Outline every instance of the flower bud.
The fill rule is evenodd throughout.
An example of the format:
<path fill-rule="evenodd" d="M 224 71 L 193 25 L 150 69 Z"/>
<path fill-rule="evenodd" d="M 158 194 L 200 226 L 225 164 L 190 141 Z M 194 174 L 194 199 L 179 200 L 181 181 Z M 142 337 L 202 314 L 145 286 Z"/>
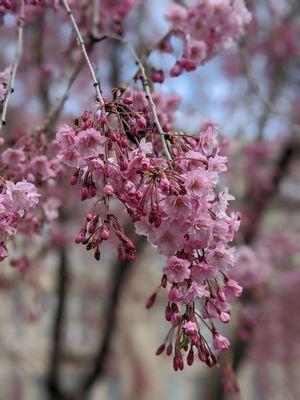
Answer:
<path fill-rule="evenodd" d="M 160 355 L 165 349 L 165 344 L 162 344 L 156 351 L 156 355 Z"/>
<path fill-rule="evenodd" d="M 154 305 L 156 298 L 157 293 L 156 292 L 152 294 L 147 300 L 145 305 L 146 309 L 149 309 Z"/>

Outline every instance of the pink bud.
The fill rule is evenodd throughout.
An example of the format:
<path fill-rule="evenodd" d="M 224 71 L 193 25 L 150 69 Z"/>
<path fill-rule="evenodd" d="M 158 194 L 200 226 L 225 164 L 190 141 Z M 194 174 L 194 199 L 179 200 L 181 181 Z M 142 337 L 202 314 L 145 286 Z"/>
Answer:
<path fill-rule="evenodd" d="M 163 192 L 166 193 L 168 192 L 170 187 L 170 183 L 168 179 L 166 178 L 162 178 L 160 182 L 160 187 Z"/>
<path fill-rule="evenodd" d="M 177 61 L 171 70 L 170 69 L 169 75 L 172 77 L 179 77 L 177 76 L 181 75 L 183 69 L 182 68 L 181 64 Z"/>
<path fill-rule="evenodd" d="M 172 353 L 173 349 L 173 348 L 172 344 L 170 344 L 167 346 L 166 353 L 169 357 Z"/>
<path fill-rule="evenodd" d="M 226 296 L 223 290 L 219 289 L 217 292 L 217 296 L 218 298 L 221 302 L 225 302 L 226 300 Z"/>
<path fill-rule="evenodd" d="M 87 187 L 82 187 L 80 193 L 81 197 L 81 201 L 83 201 L 87 199 L 89 195 L 89 191 Z"/>
<path fill-rule="evenodd" d="M 91 198 L 95 197 L 97 193 L 97 189 L 95 185 L 93 185 L 90 189 L 90 196 Z"/>
<path fill-rule="evenodd" d="M 107 118 L 105 112 L 102 111 L 101 115 L 100 120 L 101 125 L 105 125 L 107 122 Z"/>
<path fill-rule="evenodd" d="M 167 277 L 165 273 L 162 277 L 161 282 L 161 286 L 164 288 L 166 288 L 167 284 Z"/>
<path fill-rule="evenodd" d="M 106 184 L 103 189 L 103 193 L 107 196 L 112 196 L 114 192 L 113 188 L 110 184 Z"/>
<path fill-rule="evenodd" d="M 225 312 L 221 312 L 219 316 L 221 321 L 224 323 L 228 323 L 230 320 L 230 316 L 229 314 Z"/>
<path fill-rule="evenodd" d="M 156 292 L 152 294 L 147 300 L 145 305 L 146 309 L 149 309 L 154 305 L 156 298 L 157 293 Z"/>
<path fill-rule="evenodd" d="M 137 125 L 141 130 L 145 130 L 147 125 L 146 120 L 143 116 L 140 116 L 140 117 L 136 119 Z"/>
<path fill-rule="evenodd" d="M 92 213 L 88 213 L 86 216 L 86 221 L 90 222 L 93 218 L 93 214 Z"/>
<path fill-rule="evenodd" d="M 85 228 L 83 229 L 76 235 L 75 239 L 75 243 L 79 244 L 80 243 L 81 243 L 84 238 L 86 233 L 86 229 Z"/>
<path fill-rule="evenodd" d="M 190 367 L 193 364 L 194 360 L 194 352 L 192 348 L 191 349 L 188 354 L 187 359 L 187 363 Z"/>
<path fill-rule="evenodd" d="M 158 83 L 163 83 L 164 81 L 164 72 L 161 70 L 157 70 L 153 68 L 152 70 L 151 77 L 152 81 Z"/>
<path fill-rule="evenodd" d="M 109 229 L 108 230 L 107 226 L 103 225 L 100 230 L 100 236 L 103 240 L 107 240 L 109 238 L 110 234 Z"/>
<path fill-rule="evenodd" d="M 70 179 L 70 183 L 71 185 L 75 185 L 78 181 L 78 174 L 73 174 L 75 175 L 72 175 Z"/>
<path fill-rule="evenodd" d="M 125 104 L 130 105 L 134 102 L 133 101 L 130 97 L 125 97 L 123 101 L 124 103 Z"/>
<path fill-rule="evenodd" d="M 169 302 L 167 306 L 166 305 L 165 314 L 165 318 L 167 321 L 171 321 L 172 317 L 172 312 Z"/>
<path fill-rule="evenodd" d="M 100 256 L 101 254 L 99 249 L 98 247 L 95 251 L 94 256 L 97 261 L 101 260 L 100 259 Z"/>
<path fill-rule="evenodd" d="M 165 348 L 165 344 L 162 344 L 156 351 L 156 355 L 160 355 L 164 350 Z"/>

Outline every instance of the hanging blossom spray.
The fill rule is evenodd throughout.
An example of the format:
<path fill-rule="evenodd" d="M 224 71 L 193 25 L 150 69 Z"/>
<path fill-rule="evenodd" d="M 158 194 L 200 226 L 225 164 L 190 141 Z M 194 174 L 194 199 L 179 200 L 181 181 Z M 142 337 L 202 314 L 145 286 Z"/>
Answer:
<path fill-rule="evenodd" d="M 127 258 L 133 260 L 136 255 L 135 245 L 126 235 L 117 217 L 111 210 L 112 200 L 119 200 L 135 226 L 137 234 L 146 236 L 149 242 L 167 259 L 159 287 L 168 290 L 165 318 L 170 324 L 170 329 L 163 344 L 157 349 L 157 354 L 164 352 L 173 356 L 173 366 L 175 371 L 184 369 L 184 353 L 188 365 L 193 364 L 195 355 L 210 367 L 217 363 L 216 351 L 228 348 L 229 340 L 220 334 L 216 325 L 218 321 L 225 324 L 230 321 L 230 300 L 240 295 L 242 288 L 228 274 L 235 261 L 234 247 L 229 247 L 240 224 L 239 215 L 227 212 L 228 202 L 233 199 L 226 188 L 221 191 L 217 189 L 221 173 L 227 170 L 227 158 L 221 153 L 217 138 L 217 128 L 213 122 L 205 123 L 200 133 L 194 136 L 173 130 L 168 118 L 156 109 L 154 98 L 144 67 L 132 46 L 121 36 L 115 34 L 110 37 L 125 44 L 135 60 L 138 67 L 137 78 L 142 81 L 143 92 L 114 89 L 112 99 L 104 99 L 80 32 L 67 0 L 60 1 L 67 13 L 90 71 L 98 104 L 97 111 L 85 111 L 81 117 L 76 119 L 73 126 L 63 124 L 59 129 L 56 137 L 59 148 L 58 160 L 76 170 L 71 178 L 71 185 L 79 183 L 81 200 L 94 198 L 95 202 L 75 240 L 94 253 L 96 260 L 101 258 L 101 244 L 114 236 L 118 239 L 118 255 L 121 261 Z M 242 1 L 226 2 L 226 7 L 222 6 L 222 2 L 201 1 L 195 9 L 182 8 L 172 9 L 167 16 L 172 25 L 171 33 L 181 36 L 185 42 L 184 56 L 173 69 L 171 75 L 176 77 L 184 69 L 188 71 L 194 69 L 211 57 L 230 39 L 236 39 L 249 19 Z M 40 196 L 34 184 L 25 180 L 15 183 L 6 178 L 1 185 L 1 210 L 7 214 L 1 238 L 0 260 L 7 256 L 4 240 L 13 233 L 18 221 L 30 209 L 36 207 Z M 212 22 L 221 17 L 223 29 L 205 36 L 204 27 L 196 24 L 195 14 L 209 11 Z M 1 160 L 10 168 L 33 162 L 26 159 L 22 148 L 7 149 Z M 0 77 L 0 97 L 4 104 L 5 114 L 8 101 L 6 81 L 9 74 L 6 70 Z M 146 307 L 151 308 L 155 301 L 157 291 L 146 301 Z M 224 27 L 225 15 L 230 14 L 230 27 Z M 17 58 L 13 70 L 13 78 L 19 62 Z M 20 44 L 22 44 L 22 24 L 20 24 Z M 239 18 L 242 9 L 244 18 Z"/>
<path fill-rule="evenodd" d="M 71 179 L 72 186 L 80 182 L 81 188 L 81 201 L 95 197 L 95 203 L 91 211 L 86 216 L 84 225 L 74 240 L 93 252 L 98 261 L 101 256 L 101 244 L 115 234 L 118 240 L 118 254 L 120 260 L 135 259 L 136 254 L 135 244 L 125 235 L 117 216 L 112 213 L 110 206 L 112 199 L 119 199 L 135 226 L 137 234 L 146 236 L 149 242 L 167 259 L 159 287 L 168 289 L 168 299 L 164 316 L 171 326 L 164 342 L 157 350 L 157 356 L 165 351 L 169 355 L 173 355 L 173 367 L 175 371 L 184 369 L 184 352 L 188 366 L 194 363 L 195 352 L 200 360 L 210 366 L 217 363 L 216 351 L 229 348 L 229 340 L 221 335 L 216 326 L 217 320 L 225 324 L 230 321 L 230 299 L 237 297 L 241 294 L 242 289 L 235 280 L 229 278 L 228 272 L 235 262 L 234 248 L 229 246 L 240 223 L 238 214 L 227 214 L 228 202 L 233 199 L 226 188 L 221 191 L 216 190 L 221 173 L 227 170 L 227 158 L 221 155 L 215 125 L 208 121 L 197 136 L 171 130 L 169 124 L 161 125 L 144 67 L 132 46 L 121 35 L 111 37 L 126 45 L 134 58 L 139 69 L 137 75 L 141 80 L 144 92 L 135 92 L 131 90 L 114 90 L 113 100 L 104 99 L 71 10 L 67 2 L 63 1 L 72 23 L 85 58 L 89 66 L 99 104 L 97 112 L 85 111 L 81 117 L 75 120 L 74 126 L 62 125 L 57 132 L 57 140 L 60 146 L 59 159 L 76 170 Z M 151 308 L 155 301 L 157 291 L 146 301 L 146 307 Z M 212 335 L 212 341 L 207 338 L 207 331 Z"/>

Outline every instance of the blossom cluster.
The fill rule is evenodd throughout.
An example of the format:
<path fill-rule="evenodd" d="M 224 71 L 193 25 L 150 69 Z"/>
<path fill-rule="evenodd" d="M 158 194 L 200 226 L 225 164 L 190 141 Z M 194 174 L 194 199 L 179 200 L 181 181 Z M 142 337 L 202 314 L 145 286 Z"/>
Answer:
<path fill-rule="evenodd" d="M 137 4 L 137 0 L 114 0 L 113 2 L 109 0 L 105 0 L 100 2 L 100 21 L 101 25 L 100 28 L 104 29 L 110 28 L 117 33 L 121 33 L 122 31 L 121 23 L 128 15 Z"/>
<path fill-rule="evenodd" d="M 299 243 L 299 233 L 291 230 L 283 232 L 272 232 L 261 238 L 254 250 L 242 245 L 237 251 L 237 261 L 240 266 L 229 273 L 231 277 L 240 281 L 246 291 L 243 300 L 243 307 L 240 313 L 239 335 L 242 340 L 250 340 L 250 356 L 259 364 L 271 361 L 279 361 L 285 363 L 291 363 L 299 360 L 299 321 L 295 316 L 299 307 L 299 284 L 300 280 L 299 263 L 300 248 Z"/>
<path fill-rule="evenodd" d="M 173 4 L 166 12 L 166 19 L 171 23 L 171 28 L 169 32 L 161 43 L 160 50 L 170 53 L 174 52 L 173 46 L 171 42 L 172 37 L 176 36 L 182 39 L 184 48 L 181 58 L 177 60 L 175 64 L 170 71 L 170 76 L 175 77 L 180 75 L 184 71 L 190 72 L 196 69 L 199 65 L 203 64 L 213 57 L 223 48 L 230 45 L 234 41 L 244 34 L 246 25 L 251 21 L 251 15 L 245 5 L 243 0 L 197 0 L 190 6 L 178 4 Z M 163 80 L 162 71 L 157 71 L 154 75 L 155 81 L 160 82 Z"/>
<path fill-rule="evenodd" d="M 26 181 L 26 180 L 15 183 L 8 180 L 1 183 L 0 203 L 0 262 L 4 260 L 8 255 L 5 245 L 7 238 L 13 235 L 16 229 L 18 223 L 24 215 L 25 211 L 35 207 L 38 203 L 40 194 L 38 194 L 35 186 L 31 183 Z"/>
<path fill-rule="evenodd" d="M 8 254 L 6 247 L 7 239 L 13 236 L 17 229 L 23 232 L 28 236 L 32 233 L 36 233 L 40 234 L 43 223 L 53 221 L 58 215 L 58 209 L 60 202 L 57 197 L 47 195 L 47 187 L 53 188 L 55 184 L 54 178 L 59 174 L 60 166 L 55 154 L 52 159 L 46 155 L 45 137 L 43 134 L 30 136 L 23 133 L 16 141 L 13 147 L 8 147 L 1 153 L 0 160 L 0 166 L 2 171 L 0 193 L 0 246 L 1 252 L 0 261 L 4 260 Z M 39 212 L 37 215 L 32 212 L 39 206 Z M 43 195 L 41 195 L 39 189 L 43 189 Z"/>
<path fill-rule="evenodd" d="M 70 184 L 81 183 L 81 200 L 97 197 L 94 208 L 86 216 L 84 225 L 74 240 L 86 246 L 87 250 L 93 250 L 96 259 L 100 260 L 100 245 L 113 235 L 119 240 L 118 251 L 120 260 L 135 258 L 135 246 L 123 231 L 117 217 L 109 210 L 112 199 L 119 200 L 135 225 L 137 234 L 147 236 L 149 242 L 154 245 L 159 253 L 168 258 L 160 286 L 169 290 L 165 316 L 172 326 L 165 342 L 158 350 L 158 355 L 166 348 L 167 355 L 173 354 L 173 365 L 175 370 L 184 369 L 183 352 L 188 350 L 187 363 L 192 365 L 195 349 L 201 361 L 211 366 L 217 362 L 215 351 L 229 347 L 229 341 L 218 332 L 215 322 L 229 323 L 230 317 L 230 307 L 229 300 L 240 295 L 242 289 L 235 280 L 229 278 L 227 271 L 234 265 L 235 259 L 234 249 L 228 246 L 239 226 L 239 215 L 226 213 L 228 202 L 233 199 L 226 187 L 217 194 L 216 187 L 219 183 L 219 175 L 227 169 L 227 159 L 220 154 L 216 133 L 216 126 L 208 121 L 198 135 L 193 136 L 180 132 L 170 131 L 163 136 L 171 156 L 166 156 L 161 143 L 161 137 L 155 124 L 148 104 L 141 101 L 134 101 L 133 92 L 115 93 L 115 100 L 109 101 L 95 113 L 87 111 L 75 121 L 74 128 L 62 124 L 57 133 L 57 140 L 60 146 L 59 158 L 67 165 L 76 168 Z M 214 351 L 204 336 L 207 330 L 212 334 Z M 147 301 L 147 309 L 154 304 L 156 292 Z"/>

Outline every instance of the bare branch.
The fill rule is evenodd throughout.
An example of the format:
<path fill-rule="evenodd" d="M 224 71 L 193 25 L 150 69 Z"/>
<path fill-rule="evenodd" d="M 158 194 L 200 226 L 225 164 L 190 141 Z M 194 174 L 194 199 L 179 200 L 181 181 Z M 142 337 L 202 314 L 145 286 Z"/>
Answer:
<path fill-rule="evenodd" d="M 300 125 L 296 124 L 291 121 L 291 117 L 288 113 L 284 112 L 276 107 L 276 106 L 270 98 L 263 93 L 253 73 L 252 69 L 250 56 L 247 50 L 243 44 L 240 48 L 240 54 L 244 65 L 247 78 L 250 84 L 261 101 L 267 108 L 271 113 L 278 115 L 286 119 L 288 124 L 296 133 L 300 134 Z"/>
<path fill-rule="evenodd" d="M 63 327 L 65 319 L 66 302 L 67 298 L 68 272 L 68 260 L 65 245 L 62 245 L 59 251 L 59 262 L 57 274 L 57 299 L 58 303 L 54 318 L 53 326 L 52 341 L 53 348 L 51 353 L 47 384 L 49 392 L 55 397 L 52 398 L 63 398 L 60 387 L 59 378 L 60 362 L 62 347 Z"/>
<path fill-rule="evenodd" d="M 79 29 L 74 17 L 74 15 L 71 9 L 70 8 L 67 0 L 61 0 L 63 5 L 67 12 L 71 21 L 74 31 L 78 41 L 79 45 L 80 46 L 85 60 L 88 66 L 92 78 L 93 84 L 96 94 L 96 98 L 99 103 L 103 106 L 104 104 L 104 100 L 101 91 L 100 83 L 96 76 L 94 69 L 90 60 L 87 52 L 86 47 Z"/>
<path fill-rule="evenodd" d="M 14 89 L 14 84 L 17 71 L 18 67 L 21 57 L 23 49 L 23 35 L 25 20 L 25 4 L 24 0 L 21 0 L 20 13 L 18 23 L 17 39 L 16 50 L 13 63 L 12 68 L 10 79 L 7 86 L 6 95 L 3 103 L 1 116 L 0 121 L 0 131 L 6 122 L 6 118 L 7 110 L 11 94 L 13 93 Z"/>
<path fill-rule="evenodd" d="M 124 262 L 116 261 L 112 268 L 112 272 L 113 276 L 111 280 L 112 284 L 110 294 L 104 316 L 105 326 L 104 331 L 93 361 L 93 367 L 86 376 L 83 381 L 79 393 L 84 395 L 90 391 L 95 382 L 103 376 L 105 372 L 105 367 L 111 344 L 117 321 L 117 307 L 118 307 L 121 294 L 123 288 L 128 274 L 132 268 L 132 261 L 126 259 Z M 144 237 L 139 237 L 136 244 L 137 253 L 139 254 L 146 242 Z"/>

